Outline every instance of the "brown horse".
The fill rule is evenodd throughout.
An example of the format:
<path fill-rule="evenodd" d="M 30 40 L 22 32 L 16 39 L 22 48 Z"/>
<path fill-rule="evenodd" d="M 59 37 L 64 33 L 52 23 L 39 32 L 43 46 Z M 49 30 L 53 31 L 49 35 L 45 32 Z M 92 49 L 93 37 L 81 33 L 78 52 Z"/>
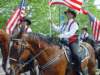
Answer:
<path fill-rule="evenodd" d="M 28 58 L 30 54 L 33 54 L 33 59 L 37 59 L 38 63 L 39 63 L 39 67 L 40 73 L 42 75 L 76 75 L 75 72 L 75 68 L 72 73 L 68 74 L 69 72 L 69 63 L 68 59 L 67 59 L 65 54 L 65 50 L 58 45 L 49 40 L 48 39 L 47 37 L 39 34 L 31 33 L 27 33 L 29 34 L 25 34 L 23 35 L 23 39 L 26 43 L 26 45 L 25 43 L 26 47 L 24 51 L 20 57 L 20 60 L 19 61 L 21 65 L 24 65 L 20 62 L 25 62 Z M 88 71 L 89 75 L 95 75 L 95 57 L 93 47 L 86 43 L 82 44 L 87 47 L 89 54 L 89 58 L 85 59 L 82 63 L 81 67 L 82 69 L 86 67 L 88 67 Z M 17 68 L 16 75 L 19 75 L 20 73 L 20 71 L 19 70 L 20 70 L 22 66 L 19 66 L 19 69 L 18 69 Z"/>
<path fill-rule="evenodd" d="M 12 45 L 10 49 L 9 59 L 10 67 L 10 71 L 9 75 L 14 75 L 16 66 L 18 62 L 20 56 L 23 51 L 24 47 L 22 44 L 25 43 L 20 40 L 22 39 L 17 39 L 13 38 L 13 40 L 11 41 L 13 41 Z M 36 72 L 34 68 L 34 67 L 35 66 L 34 61 L 33 59 L 30 63 L 24 66 L 22 71 L 20 72 L 26 75 L 25 72 L 30 71 L 30 75 L 32 74 L 37 75 L 35 74 Z M 31 54 L 30 56 L 27 61 L 31 59 Z M 34 72 L 33 70 L 34 69 Z"/>
<path fill-rule="evenodd" d="M 7 75 L 6 69 L 7 61 L 9 50 L 9 45 L 8 47 L 9 42 L 9 38 L 6 32 L 2 30 L 0 30 L 0 45 L 2 57 L 3 57 L 2 61 L 2 65 L 4 72 L 5 70 L 6 75 Z"/>

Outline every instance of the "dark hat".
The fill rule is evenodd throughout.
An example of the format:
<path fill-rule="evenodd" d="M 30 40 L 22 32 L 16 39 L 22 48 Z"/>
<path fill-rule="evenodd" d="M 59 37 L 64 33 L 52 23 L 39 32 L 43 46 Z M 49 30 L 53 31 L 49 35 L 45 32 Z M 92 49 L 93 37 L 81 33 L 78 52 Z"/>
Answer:
<path fill-rule="evenodd" d="M 88 31 L 87 27 L 83 27 L 82 30 Z"/>
<path fill-rule="evenodd" d="M 68 12 L 73 14 L 75 18 L 77 14 L 76 11 L 75 11 L 72 9 L 68 8 L 65 12 L 64 10 L 64 14 L 68 13 Z"/>
<path fill-rule="evenodd" d="M 31 21 L 29 19 L 25 18 L 24 19 L 23 17 L 22 22 L 26 22 L 28 24 L 26 25 L 31 25 Z"/>

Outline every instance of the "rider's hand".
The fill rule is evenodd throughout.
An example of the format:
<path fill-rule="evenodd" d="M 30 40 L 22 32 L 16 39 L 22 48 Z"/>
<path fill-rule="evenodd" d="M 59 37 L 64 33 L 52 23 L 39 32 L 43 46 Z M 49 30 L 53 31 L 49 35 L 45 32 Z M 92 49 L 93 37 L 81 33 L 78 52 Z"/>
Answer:
<path fill-rule="evenodd" d="M 47 20 L 52 24 L 53 24 L 53 21 L 50 19 Z"/>

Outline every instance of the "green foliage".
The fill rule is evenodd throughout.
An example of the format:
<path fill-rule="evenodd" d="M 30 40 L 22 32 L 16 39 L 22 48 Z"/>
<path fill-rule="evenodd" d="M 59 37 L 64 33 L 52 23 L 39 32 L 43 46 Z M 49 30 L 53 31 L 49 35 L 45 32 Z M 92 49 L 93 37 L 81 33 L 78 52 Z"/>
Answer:
<path fill-rule="evenodd" d="M 27 11 L 28 15 L 26 16 L 32 15 L 32 17 L 28 17 L 32 20 L 32 27 L 31 25 L 33 32 L 41 32 L 47 34 L 50 32 L 50 21 L 49 23 L 48 19 L 50 16 L 48 1 L 49 0 L 27 0 L 28 6 L 30 7 L 29 11 L 27 8 Z M 6 22 L 10 16 L 11 15 L 11 11 L 16 8 L 19 4 L 20 0 L 0 0 L 0 10 L 1 8 L 0 13 L 0 28 L 4 25 L 5 25 Z M 65 18 L 66 20 L 66 17 L 63 13 L 64 10 L 66 9 L 68 9 L 64 6 L 57 5 L 55 6 L 50 7 L 52 16 L 52 19 L 54 22 L 59 24 L 60 22 L 60 17 L 58 17 L 63 15 Z M 77 22 L 78 21 L 80 25 L 80 30 L 81 28 L 82 27 L 86 25 L 88 28 L 89 26 L 89 32 L 91 32 L 91 29 L 88 18 L 87 16 L 82 14 L 78 14 L 77 18 Z M 100 18 L 99 12 L 98 11 L 93 5 L 93 0 L 89 0 L 92 1 L 86 4 L 85 5 L 84 9 L 88 10 L 94 14 L 97 18 Z"/>

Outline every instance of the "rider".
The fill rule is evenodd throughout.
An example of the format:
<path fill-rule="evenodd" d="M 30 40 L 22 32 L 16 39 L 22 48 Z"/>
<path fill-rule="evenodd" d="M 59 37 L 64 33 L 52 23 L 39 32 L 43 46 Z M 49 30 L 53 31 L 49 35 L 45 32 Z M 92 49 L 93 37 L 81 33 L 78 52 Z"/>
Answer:
<path fill-rule="evenodd" d="M 71 52 L 74 54 L 75 58 L 75 62 L 76 60 L 75 64 L 77 67 L 77 75 L 80 75 L 81 71 L 80 65 L 81 63 L 78 52 L 79 52 L 80 48 L 79 50 L 80 46 L 79 48 L 78 37 L 77 32 L 79 28 L 78 24 L 75 19 L 77 15 L 77 14 L 74 10 L 70 9 L 69 9 L 65 11 L 64 10 L 64 14 L 68 17 L 68 20 L 66 22 L 59 26 L 56 26 L 54 23 L 52 26 L 53 30 L 60 33 L 58 36 L 59 38 L 63 39 L 68 40 L 69 44 L 68 43 L 70 50 L 71 48 Z M 70 60 L 71 62 L 72 64 L 72 60 Z"/>
<path fill-rule="evenodd" d="M 82 32 L 80 36 L 81 41 L 86 41 L 88 39 L 89 35 L 90 34 L 86 31 L 88 31 L 87 28 L 88 27 L 83 27 L 82 30 Z"/>
<path fill-rule="evenodd" d="M 22 25 L 20 25 L 23 32 L 28 33 L 28 32 L 32 32 L 32 30 L 30 26 L 31 25 L 31 21 L 29 19 L 25 18 L 23 20 L 22 18 L 21 24 Z"/>
<path fill-rule="evenodd" d="M 12 35 L 12 39 L 13 38 L 19 37 L 17 36 L 21 33 L 25 33 L 32 32 L 32 30 L 30 26 L 31 26 L 31 21 L 29 19 L 25 18 L 23 18 L 20 23 L 21 24 L 17 24 L 14 31 Z"/>

